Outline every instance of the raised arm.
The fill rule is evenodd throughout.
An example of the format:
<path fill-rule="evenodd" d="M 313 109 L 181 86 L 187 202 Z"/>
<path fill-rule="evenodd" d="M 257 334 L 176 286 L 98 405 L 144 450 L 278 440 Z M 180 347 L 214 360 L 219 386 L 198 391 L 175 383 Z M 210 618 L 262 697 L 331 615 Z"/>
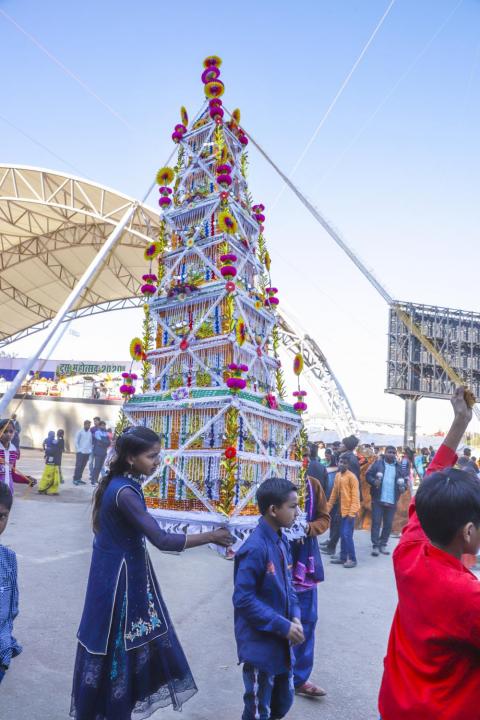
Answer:
<path fill-rule="evenodd" d="M 457 387 L 451 400 L 454 413 L 454 418 L 444 441 L 437 451 L 427 470 L 428 475 L 452 466 L 456 463 L 457 457 L 456 451 L 472 417 L 472 409 L 468 407 L 464 397 L 465 387 Z M 400 543 L 411 541 L 425 540 L 426 537 L 418 519 L 415 508 L 415 499 L 412 499 L 409 509 L 409 520 L 407 525 L 403 531 Z"/>
<path fill-rule="evenodd" d="M 467 428 L 472 418 L 472 409 L 468 407 L 464 397 L 465 387 L 457 387 L 451 401 L 454 413 L 454 419 L 443 443 L 437 451 L 427 470 L 427 474 L 433 473 L 455 464 L 457 457 L 456 451 Z"/>

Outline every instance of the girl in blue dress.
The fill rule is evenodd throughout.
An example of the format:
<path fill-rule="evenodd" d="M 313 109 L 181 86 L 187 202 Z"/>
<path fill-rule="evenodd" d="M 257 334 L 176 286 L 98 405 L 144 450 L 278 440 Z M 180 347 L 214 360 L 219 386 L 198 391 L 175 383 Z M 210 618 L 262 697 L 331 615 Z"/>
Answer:
<path fill-rule="evenodd" d="M 84 609 L 77 637 L 79 641 L 75 665 L 70 716 L 78 720 L 139 720 L 151 716 L 157 709 L 171 705 L 177 711 L 197 690 L 188 663 L 176 635 L 158 585 L 146 546 L 145 537 L 160 550 L 179 552 L 187 548 L 212 543 L 228 546 L 234 542 L 227 529 L 221 529 L 196 535 L 172 534 L 163 531 L 147 512 L 141 486 L 142 479 L 153 474 L 159 463 L 160 442 L 156 433 L 145 427 L 132 427 L 118 437 L 108 473 L 101 481 L 95 494 L 93 509 L 93 551 Z"/>

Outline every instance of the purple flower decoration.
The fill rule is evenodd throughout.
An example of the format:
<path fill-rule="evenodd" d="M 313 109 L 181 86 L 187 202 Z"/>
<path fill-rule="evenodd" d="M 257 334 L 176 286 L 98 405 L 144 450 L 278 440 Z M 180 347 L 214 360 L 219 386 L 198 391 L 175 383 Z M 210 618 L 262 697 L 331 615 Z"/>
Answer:
<path fill-rule="evenodd" d="M 180 387 L 172 392 L 172 399 L 176 402 L 183 400 L 189 397 L 189 393 L 188 389 L 184 387 Z"/>

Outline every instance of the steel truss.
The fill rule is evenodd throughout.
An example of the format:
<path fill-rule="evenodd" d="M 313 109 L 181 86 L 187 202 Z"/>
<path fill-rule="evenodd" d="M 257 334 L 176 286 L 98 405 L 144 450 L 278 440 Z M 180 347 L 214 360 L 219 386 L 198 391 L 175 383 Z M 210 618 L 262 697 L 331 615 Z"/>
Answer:
<path fill-rule="evenodd" d="M 145 301 L 143 297 L 134 297 L 130 298 L 123 298 L 85 307 L 71 311 L 65 318 L 64 322 L 70 322 L 79 319 L 108 312 L 127 309 L 135 309 L 143 306 Z M 47 329 L 52 319 L 47 319 L 20 331 L 14 335 L 0 339 L 0 349 L 12 343 Z"/>
<path fill-rule="evenodd" d="M 59 306 L 76 285 L 83 271 L 85 259 L 101 249 L 127 209 L 134 203 L 133 199 L 88 181 L 46 170 L 36 168 L 0 165 L 0 297 L 8 306 L 8 316 L 14 319 L 0 331 L 0 346 L 44 328 L 55 315 Z M 135 202 L 135 211 L 126 226 L 119 241 L 105 261 L 109 272 L 82 293 L 77 303 L 80 308 L 105 306 L 123 296 L 129 298 L 139 293 L 140 280 L 129 268 L 134 264 L 142 267 L 138 250 L 157 237 L 159 224 L 158 212 Z M 83 248 L 91 248 L 86 256 Z"/>

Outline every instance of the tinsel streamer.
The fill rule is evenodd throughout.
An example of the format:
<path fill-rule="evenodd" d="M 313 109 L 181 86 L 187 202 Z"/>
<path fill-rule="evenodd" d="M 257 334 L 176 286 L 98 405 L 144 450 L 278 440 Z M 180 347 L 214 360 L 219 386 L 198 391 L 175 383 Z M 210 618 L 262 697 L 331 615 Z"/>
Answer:
<path fill-rule="evenodd" d="M 118 437 L 123 431 L 129 427 L 131 423 L 129 421 L 123 409 L 124 408 L 120 408 L 119 414 L 117 422 L 115 426 L 115 437 Z"/>
<path fill-rule="evenodd" d="M 308 434 L 303 424 L 295 444 L 295 459 L 302 463 L 299 473 L 298 489 L 299 505 L 303 511 L 305 508 L 305 483 L 306 469 L 303 465 L 303 458 L 308 446 Z"/>
<path fill-rule="evenodd" d="M 269 276 L 266 270 L 265 265 L 265 259 L 267 251 L 265 240 L 261 232 L 258 238 L 258 256 L 262 264 L 262 268 L 261 272 L 259 276 L 259 284 L 262 291 L 263 295 L 265 295 L 265 290 L 270 284 L 269 280 Z"/>
<path fill-rule="evenodd" d="M 178 152 L 177 158 L 177 162 L 174 168 L 175 173 L 176 177 L 173 189 L 174 189 L 173 199 L 176 206 L 180 205 L 180 200 L 178 196 L 178 188 L 180 184 L 181 178 L 181 172 L 183 167 L 184 153 L 184 147 L 180 145 Z"/>
<path fill-rule="evenodd" d="M 225 473 L 222 484 L 220 497 L 221 499 L 217 509 L 228 517 L 232 513 L 235 496 L 236 468 L 238 463 L 236 455 L 234 458 L 224 458 L 221 464 L 224 469 Z M 239 412 L 237 408 L 230 407 L 225 414 L 225 441 L 226 447 L 236 447 L 238 434 L 238 420 Z"/>
<path fill-rule="evenodd" d="M 146 353 L 152 349 L 153 333 L 152 322 L 149 305 L 145 304 L 144 307 L 144 314 L 143 327 L 142 344 Z M 142 380 L 142 392 L 146 393 L 149 389 L 149 378 L 152 366 L 152 363 L 147 359 L 145 359 L 142 364 L 142 370 L 141 374 Z"/>
<path fill-rule="evenodd" d="M 241 174 L 245 180 L 247 179 L 248 169 L 249 160 L 248 159 L 248 155 L 246 151 L 244 151 L 241 156 L 240 165 Z"/>
<path fill-rule="evenodd" d="M 214 141 L 217 147 L 217 155 L 220 159 L 223 149 L 225 145 L 225 140 L 223 128 L 219 124 L 216 128 L 213 135 Z"/>
<path fill-rule="evenodd" d="M 282 367 L 277 367 L 275 373 L 277 393 L 282 400 L 284 400 L 286 396 L 286 389 L 284 375 Z M 274 357 L 278 360 L 278 353 L 280 342 L 278 327 L 279 326 L 275 325 L 272 332 L 272 342 Z"/>
<path fill-rule="evenodd" d="M 235 312 L 234 314 L 235 307 L 234 298 L 233 294 L 229 293 L 226 297 L 224 301 L 225 312 L 224 319 L 224 331 L 228 334 L 234 331 L 235 325 Z"/>

